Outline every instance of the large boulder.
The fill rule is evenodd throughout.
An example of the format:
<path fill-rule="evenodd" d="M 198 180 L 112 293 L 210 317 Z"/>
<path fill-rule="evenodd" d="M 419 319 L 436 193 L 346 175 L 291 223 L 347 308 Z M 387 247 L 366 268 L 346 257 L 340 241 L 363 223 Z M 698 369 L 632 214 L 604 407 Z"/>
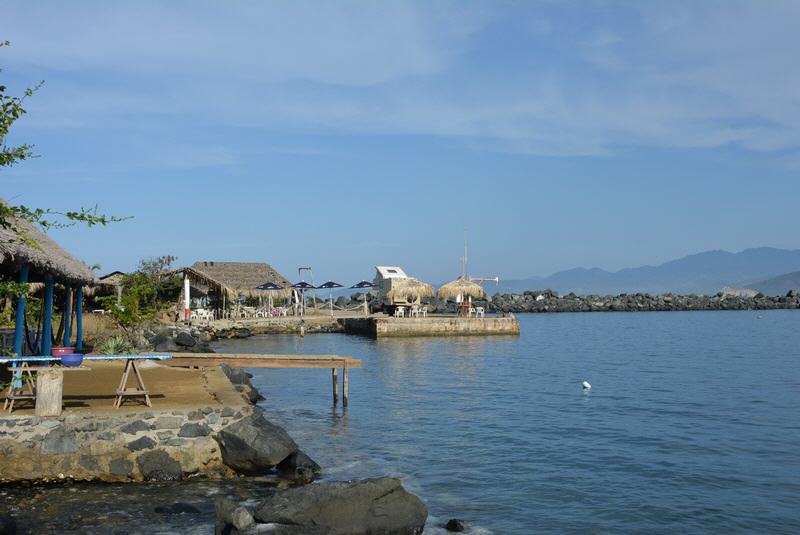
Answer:
<path fill-rule="evenodd" d="M 321 472 L 321 467 L 306 454 L 298 450 L 282 461 L 276 466 L 281 477 L 288 479 L 300 484 L 305 484 L 313 482 Z"/>
<path fill-rule="evenodd" d="M 422 533 L 427 517 L 427 508 L 419 498 L 404 489 L 398 478 L 378 478 L 348 482 L 318 483 L 274 493 L 257 506 L 254 517 L 257 522 L 306 527 L 315 527 L 333 530 L 338 535 L 418 535 Z"/>
<path fill-rule="evenodd" d="M 221 430 L 217 437 L 220 446 L 224 464 L 240 473 L 251 475 L 258 475 L 275 466 L 298 450 L 298 446 L 284 429 L 266 420 L 261 413 L 257 412 L 228 426 Z"/>

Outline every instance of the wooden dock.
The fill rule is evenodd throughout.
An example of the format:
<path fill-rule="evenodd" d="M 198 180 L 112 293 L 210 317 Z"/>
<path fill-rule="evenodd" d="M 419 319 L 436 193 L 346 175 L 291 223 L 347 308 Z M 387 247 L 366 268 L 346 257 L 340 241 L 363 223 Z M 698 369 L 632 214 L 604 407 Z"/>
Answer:
<path fill-rule="evenodd" d="M 315 369 L 331 368 L 333 401 L 334 405 L 338 404 L 339 397 L 338 378 L 340 368 L 342 372 L 342 406 L 347 407 L 349 398 L 349 369 L 354 368 L 362 368 L 362 361 L 349 356 L 335 355 L 294 355 L 272 354 L 235 354 L 213 353 L 173 353 L 173 358 L 162 362 L 163 364 L 174 367 L 200 368 L 205 367 L 214 367 L 223 364 L 234 367 L 252 368 Z"/>

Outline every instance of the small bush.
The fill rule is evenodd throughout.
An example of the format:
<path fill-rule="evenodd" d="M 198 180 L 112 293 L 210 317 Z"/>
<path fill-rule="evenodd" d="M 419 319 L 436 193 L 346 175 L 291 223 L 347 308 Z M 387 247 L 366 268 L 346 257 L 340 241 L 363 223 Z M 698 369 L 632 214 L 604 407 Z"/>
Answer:
<path fill-rule="evenodd" d="M 134 353 L 135 350 L 132 344 L 123 336 L 113 336 L 100 345 L 98 352 L 102 354 L 110 355 L 129 354 Z"/>

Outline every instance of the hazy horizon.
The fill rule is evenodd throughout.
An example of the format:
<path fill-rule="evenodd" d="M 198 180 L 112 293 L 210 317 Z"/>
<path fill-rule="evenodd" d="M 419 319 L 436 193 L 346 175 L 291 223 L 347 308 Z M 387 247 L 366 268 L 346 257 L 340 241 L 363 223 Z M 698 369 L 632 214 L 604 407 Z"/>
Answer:
<path fill-rule="evenodd" d="M 100 204 L 102 211 L 135 219 L 100 229 L 72 228 L 52 233 L 69 252 L 104 271 L 133 269 L 140 258 L 172 254 L 182 266 L 198 260 L 269 262 L 290 279 L 300 265 L 313 265 L 315 278 L 346 281 L 372 277 L 374 264 L 398 265 L 424 280 L 445 281 L 458 275 L 466 227 L 472 274 L 520 280 L 578 267 L 622 268 L 657 264 L 707 250 L 739 251 L 758 246 L 799 249 L 797 200 L 800 196 L 800 75 L 795 68 L 800 4 L 793 2 L 720 1 L 655 3 L 605 2 L 389 2 L 385 3 L 247 2 L 12 2 L 6 2 L 0 38 L 13 44 L 0 50 L 0 76 L 13 95 L 44 79 L 46 84 L 25 103 L 29 113 L 14 125 L 8 142 L 34 144 L 38 157 L 6 170 L 2 195 L 16 203 L 61 209 Z"/>

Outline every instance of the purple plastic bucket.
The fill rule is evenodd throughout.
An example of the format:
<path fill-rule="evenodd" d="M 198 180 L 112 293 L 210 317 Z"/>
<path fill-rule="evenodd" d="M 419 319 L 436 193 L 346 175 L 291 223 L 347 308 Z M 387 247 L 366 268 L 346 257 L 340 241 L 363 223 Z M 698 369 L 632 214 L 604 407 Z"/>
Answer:
<path fill-rule="evenodd" d="M 66 354 L 61 356 L 61 360 L 62 364 L 66 367 L 77 367 L 81 365 L 83 358 L 83 354 L 76 354 Z"/>

